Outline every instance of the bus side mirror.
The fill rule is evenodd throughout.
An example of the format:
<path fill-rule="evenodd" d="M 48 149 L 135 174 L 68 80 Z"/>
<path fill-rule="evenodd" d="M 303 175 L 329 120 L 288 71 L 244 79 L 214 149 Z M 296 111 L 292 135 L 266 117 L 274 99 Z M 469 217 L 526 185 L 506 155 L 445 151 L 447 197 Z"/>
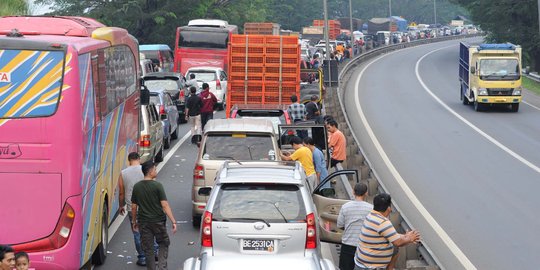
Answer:
<path fill-rule="evenodd" d="M 140 97 L 141 105 L 149 105 L 150 101 L 150 92 L 147 88 L 146 86 L 142 85 L 141 88 L 140 93 Z"/>
<path fill-rule="evenodd" d="M 476 69 L 474 66 L 470 68 L 470 70 L 471 74 L 475 74 L 476 73 Z"/>

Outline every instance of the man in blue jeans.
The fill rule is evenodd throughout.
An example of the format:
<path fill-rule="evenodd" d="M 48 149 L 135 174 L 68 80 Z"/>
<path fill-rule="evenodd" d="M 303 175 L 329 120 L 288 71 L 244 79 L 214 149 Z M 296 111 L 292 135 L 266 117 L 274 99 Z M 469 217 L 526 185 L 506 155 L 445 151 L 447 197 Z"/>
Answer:
<path fill-rule="evenodd" d="M 131 152 L 128 157 L 129 166 L 122 171 L 119 181 L 119 194 L 120 212 L 123 216 L 125 213 L 127 208 L 128 217 L 130 221 L 130 224 L 133 224 L 133 220 L 131 211 L 132 209 L 132 204 L 131 200 L 133 188 L 136 183 L 144 179 L 142 168 L 140 162 L 140 155 L 136 152 Z M 138 259 L 136 264 L 142 266 L 146 266 L 146 258 L 144 252 L 141 247 L 141 237 L 139 232 L 132 229 L 136 250 L 138 254 Z M 157 254 L 157 244 L 154 244 L 156 248 L 155 249 Z"/>

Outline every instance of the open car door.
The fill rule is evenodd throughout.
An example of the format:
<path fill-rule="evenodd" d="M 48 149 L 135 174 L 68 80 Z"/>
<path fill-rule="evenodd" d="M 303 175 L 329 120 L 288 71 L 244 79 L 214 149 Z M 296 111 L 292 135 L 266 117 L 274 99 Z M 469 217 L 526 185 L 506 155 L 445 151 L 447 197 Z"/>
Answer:
<path fill-rule="evenodd" d="M 358 183 L 359 181 L 357 170 L 341 170 L 333 173 L 320 182 L 320 184 L 313 190 L 312 197 L 314 203 L 317 210 L 319 225 L 320 241 L 341 244 L 342 236 L 343 231 L 337 227 L 337 222 L 340 210 L 343 205 L 348 202 L 354 200 L 353 190 L 350 183 Z"/>
<path fill-rule="evenodd" d="M 279 135 L 278 142 L 281 150 L 292 150 L 292 146 L 290 145 L 290 141 L 292 137 L 297 136 L 301 138 L 309 137 L 313 138 L 315 146 L 319 148 L 323 153 L 325 157 L 326 161 L 326 166 L 328 167 L 330 159 L 330 153 L 328 148 L 327 131 L 325 125 L 320 124 L 316 124 L 312 121 L 308 121 L 304 122 L 298 122 L 293 125 L 278 125 Z"/>

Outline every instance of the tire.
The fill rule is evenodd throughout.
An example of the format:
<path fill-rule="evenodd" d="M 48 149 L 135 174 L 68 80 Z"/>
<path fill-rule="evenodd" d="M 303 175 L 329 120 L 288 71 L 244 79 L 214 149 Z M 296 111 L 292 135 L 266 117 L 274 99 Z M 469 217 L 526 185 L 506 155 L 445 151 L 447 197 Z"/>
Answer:
<path fill-rule="evenodd" d="M 101 240 L 97 247 L 92 256 L 92 263 L 96 265 L 101 265 L 105 263 L 107 253 L 108 243 L 108 221 L 107 206 L 105 203 L 103 206 L 103 211 L 101 233 Z"/>
<path fill-rule="evenodd" d="M 178 139 L 178 124 L 175 130 L 171 135 L 171 139 L 174 140 Z"/>
<path fill-rule="evenodd" d="M 470 102 L 467 97 L 466 97 L 464 92 L 463 89 L 463 85 L 461 88 L 460 95 L 463 105 L 469 105 L 470 103 Z"/>
<path fill-rule="evenodd" d="M 518 112 L 519 108 L 519 103 L 512 103 L 514 104 L 510 104 L 510 108 L 511 112 Z"/>
<path fill-rule="evenodd" d="M 474 103 L 474 110 L 478 112 L 481 111 L 483 111 L 485 107 L 486 106 L 482 103 L 480 103 L 475 100 Z"/>
<path fill-rule="evenodd" d="M 154 162 L 162 162 L 163 160 L 163 154 L 164 150 L 163 149 L 163 145 L 160 150 L 156 155 L 154 158 Z"/>
<path fill-rule="evenodd" d="M 171 135 L 170 135 L 165 139 L 164 140 L 163 144 L 164 144 L 163 148 L 165 149 L 169 149 L 170 147 Z"/>
<path fill-rule="evenodd" d="M 200 227 L 201 222 L 201 218 L 203 217 L 200 216 L 193 216 L 192 219 L 192 223 L 193 227 Z"/>
<path fill-rule="evenodd" d="M 181 124 L 187 123 L 186 119 L 185 118 L 185 114 L 181 114 L 180 113 L 178 122 Z"/>
<path fill-rule="evenodd" d="M 225 104 L 224 103 L 221 103 L 217 104 L 217 110 L 219 111 L 223 111 L 225 108 Z"/>

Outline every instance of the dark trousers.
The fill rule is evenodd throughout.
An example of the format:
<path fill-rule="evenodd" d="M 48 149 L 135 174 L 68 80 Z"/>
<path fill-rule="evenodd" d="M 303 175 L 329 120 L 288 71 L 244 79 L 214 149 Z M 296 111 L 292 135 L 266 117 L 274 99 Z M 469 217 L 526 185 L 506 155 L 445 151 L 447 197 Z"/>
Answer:
<path fill-rule="evenodd" d="M 148 270 L 152 270 L 156 269 L 155 255 L 154 250 L 154 237 L 159 247 L 158 261 L 157 269 L 166 270 L 167 266 L 168 248 L 170 244 L 170 240 L 167 233 L 166 222 L 160 222 L 158 223 L 150 223 L 140 224 L 139 228 L 141 236 L 141 240 L 142 248 L 146 256 L 146 265 Z"/>
<path fill-rule="evenodd" d="M 203 131 L 206 124 L 209 120 L 213 119 L 213 111 L 211 112 L 201 112 L 201 124 Z"/>
<path fill-rule="evenodd" d="M 354 257 L 355 257 L 356 247 L 354 246 L 347 245 L 342 243 L 341 245 L 339 261 L 339 269 L 342 270 L 354 270 L 355 266 Z"/>
<path fill-rule="evenodd" d="M 331 158 L 330 167 L 335 167 L 338 163 L 342 163 L 344 161 L 342 160 L 338 160 Z"/>

